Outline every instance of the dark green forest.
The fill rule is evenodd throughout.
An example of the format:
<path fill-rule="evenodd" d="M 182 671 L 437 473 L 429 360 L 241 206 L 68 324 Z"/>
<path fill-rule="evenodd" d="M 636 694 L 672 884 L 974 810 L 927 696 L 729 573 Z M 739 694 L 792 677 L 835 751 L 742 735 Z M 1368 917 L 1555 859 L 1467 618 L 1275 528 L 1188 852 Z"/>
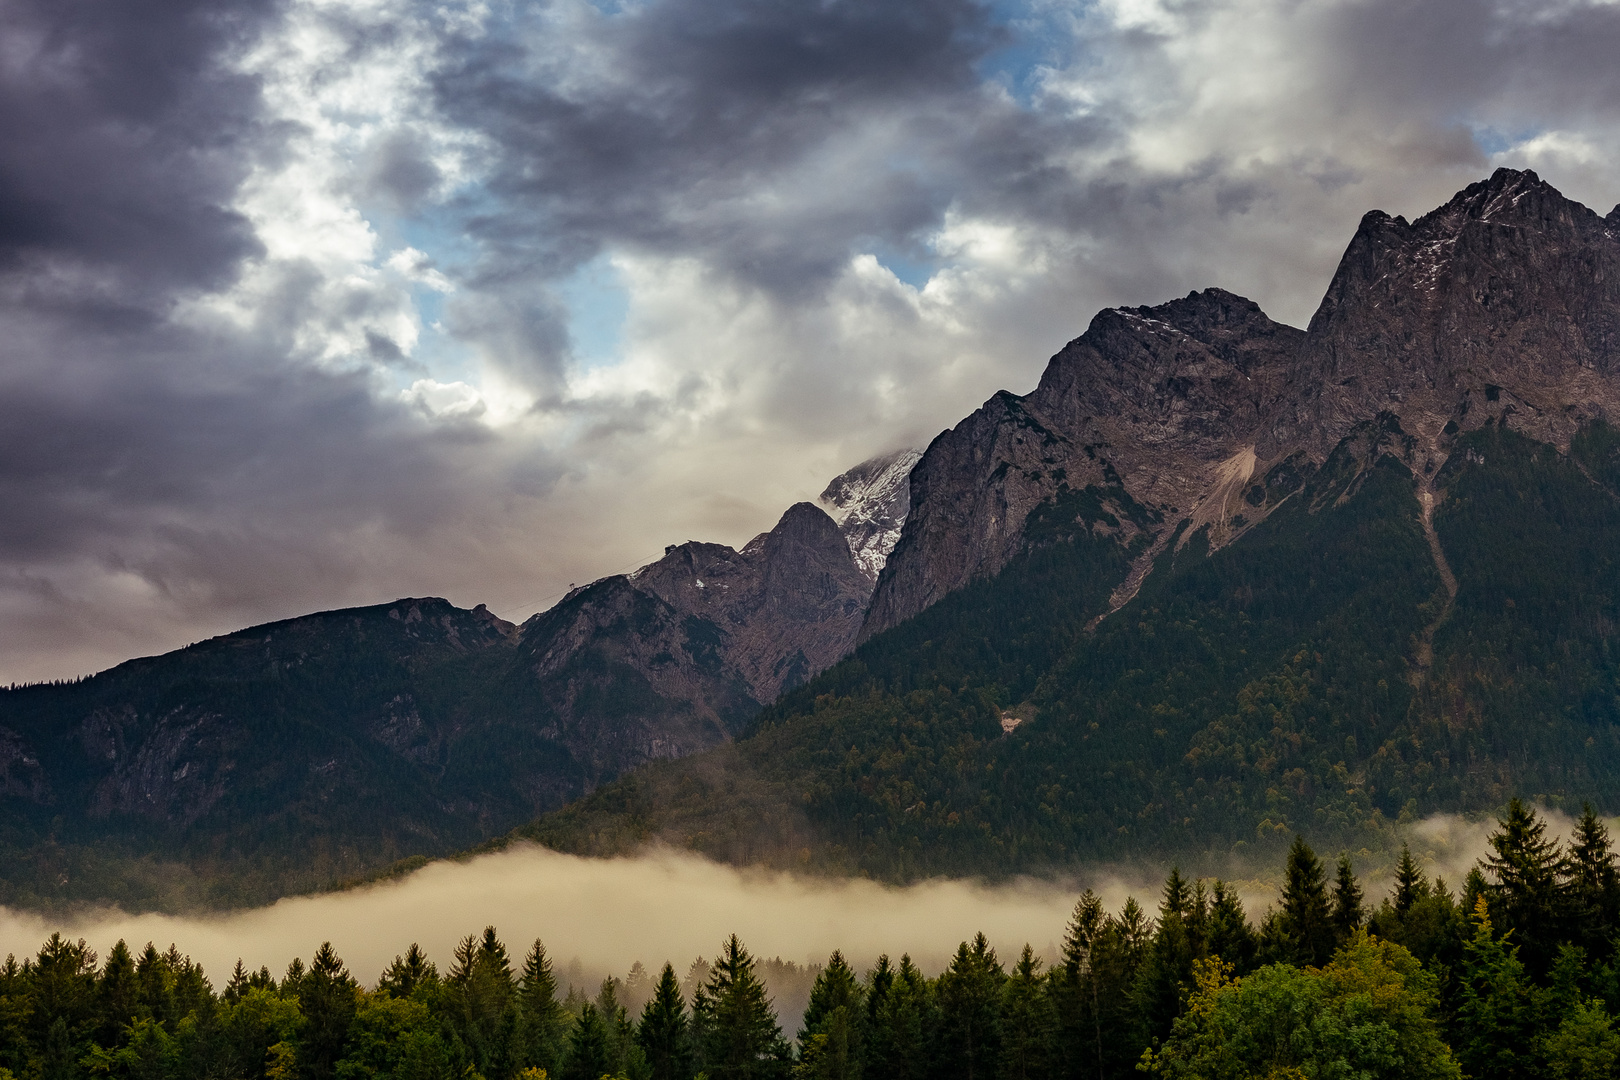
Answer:
<path fill-rule="evenodd" d="M 1203 530 L 1167 548 L 1131 603 L 1097 621 L 1135 550 L 1114 541 L 1120 517 L 1151 515 L 1116 485 L 1065 493 L 1030 516 L 1027 552 L 994 578 L 974 583 L 863 645 L 849 658 L 764 711 L 745 739 L 690 760 L 648 766 L 517 833 L 565 851 L 610 854 L 656 839 L 724 859 L 862 873 L 893 881 L 962 873 L 1000 876 L 1103 859 L 1174 859 L 1214 874 L 1278 859 L 1299 830 L 1335 847 L 1396 855 L 1399 823 L 1436 812 L 1489 812 L 1520 791 L 1551 807 L 1609 809 L 1620 774 L 1620 566 L 1612 540 L 1620 530 L 1620 435 L 1601 423 L 1584 430 L 1567 455 L 1495 425 L 1457 437 L 1436 484 L 1435 531 L 1460 589 L 1450 598 L 1424 533 L 1408 435 L 1387 415 L 1348 437 L 1319 469 L 1294 458 L 1253 479 L 1245 497 L 1258 523 L 1211 554 Z"/>
<path fill-rule="evenodd" d="M 1247 1077 L 1579 1078 L 1620 1076 L 1620 1031 L 1608 1003 L 1620 1001 L 1620 877 L 1606 826 L 1588 809 L 1564 845 L 1550 838 L 1538 816 L 1515 798 L 1490 836 L 1490 852 L 1455 890 L 1403 853 L 1390 894 L 1372 905 L 1346 856 L 1326 865 L 1299 835 L 1291 841 L 1279 903 L 1252 920 L 1230 885 L 1171 872 L 1152 912 L 1132 900 L 1113 913 L 1089 890 L 1080 898 L 1050 967 L 1026 944 L 1016 957 L 1000 958 L 982 934 L 959 945 L 944 972 L 929 978 L 907 957 L 882 956 L 862 974 L 836 951 L 819 970 L 803 1016 L 777 1018 L 757 961 L 734 935 L 683 984 L 667 963 L 635 1013 L 620 1002 L 625 985 L 610 977 L 592 999 L 573 987 L 565 994 L 541 941 L 513 956 L 493 926 L 463 939 L 444 973 L 413 944 L 365 989 L 328 943 L 280 975 L 236 967 L 220 988 L 175 946 L 132 951 L 121 940 L 103 961 L 83 943 L 52 935 L 35 956 L 0 967 L 0 1080 L 451 1080 L 669 1080 L 770 1078 L 996 1080 L 1127 1077 Z"/>

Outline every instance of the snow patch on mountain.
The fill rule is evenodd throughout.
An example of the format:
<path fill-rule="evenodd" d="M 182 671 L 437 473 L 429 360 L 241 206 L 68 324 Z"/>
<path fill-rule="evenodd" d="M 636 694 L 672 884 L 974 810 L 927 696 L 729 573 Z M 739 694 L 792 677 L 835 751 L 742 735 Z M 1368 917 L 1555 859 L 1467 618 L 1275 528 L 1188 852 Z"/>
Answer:
<path fill-rule="evenodd" d="M 875 581 L 897 543 L 909 509 L 910 497 L 909 476 L 922 454 L 917 449 L 908 448 L 867 460 L 835 478 L 820 495 L 821 504 L 838 525 L 850 547 L 854 561 L 867 579 Z"/>

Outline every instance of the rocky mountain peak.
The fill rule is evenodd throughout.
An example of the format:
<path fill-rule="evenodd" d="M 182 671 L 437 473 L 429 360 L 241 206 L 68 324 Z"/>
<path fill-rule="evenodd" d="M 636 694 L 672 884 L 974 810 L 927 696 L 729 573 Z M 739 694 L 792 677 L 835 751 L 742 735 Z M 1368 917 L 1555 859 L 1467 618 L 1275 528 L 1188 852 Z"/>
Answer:
<path fill-rule="evenodd" d="M 898 539 L 910 505 L 910 473 L 921 456 L 921 451 L 908 448 L 869 459 L 835 478 L 820 495 L 820 502 L 842 531 L 857 566 L 874 583 Z"/>
<path fill-rule="evenodd" d="M 910 516 L 876 589 L 863 636 L 894 625 L 977 577 L 993 575 L 1032 543 L 1024 524 L 1039 506 L 1043 523 L 1069 503 L 1093 507 L 1078 525 L 1138 552 L 1112 606 L 1127 601 L 1165 543 L 1202 531 L 1211 547 L 1221 547 L 1261 520 L 1298 486 L 1289 483 L 1317 465 L 1359 426 L 1375 421 L 1401 436 L 1391 444 L 1424 483 L 1445 463 L 1456 434 L 1496 422 L 1565 450 L 1577 429 L 1593 419 L 1620 417 L 1620 210 L 1605 219 L 1561 194 L 1532 172 L 1502 169 L 1412 222 L 1377 211 L 1365 215 L 1306 331 L 1275 323 L 1252 300 L 1211 288 L 1161 305 L 1100 311 L 1085 332 L 1051 359 L 1035 391 L 1022 397 L 1003 392 L 932 443 L 912 473 Z"/>
<path fill-rule="evenodd" d="M 1447 434 L 1511 416 L 1513 427 L 1564 448 L 1579 425 L 1620 408 L 1614 377 L 1620 358 L 1620 238 L 1597 214 L 1561 194 L 1533 173 L 1503 169 L 1411 223 L 1377 212 L 1364 217 L 1311 323 L 1284 414 L 1260 453 L 1264 456 L 1302 445 L 1318 460 L 1356 424 L 1385 411 L 1396 414 L 1421 447 L 1418 471 L 1430 474 L 1445 461 Z"/>

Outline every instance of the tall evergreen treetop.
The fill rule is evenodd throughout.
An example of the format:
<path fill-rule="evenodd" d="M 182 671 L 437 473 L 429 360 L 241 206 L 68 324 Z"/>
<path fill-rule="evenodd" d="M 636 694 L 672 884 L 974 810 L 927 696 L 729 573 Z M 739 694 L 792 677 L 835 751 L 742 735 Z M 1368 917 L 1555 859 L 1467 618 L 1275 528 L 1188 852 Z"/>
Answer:
<path fill-rule="evenodd" d="M 689 1023 L 678 980 L 671 964 L 666 962 L 655 986 L 653 995 L 643 1010 L 636 1037 L 645 1054 L 651 1071 L 651 1080 L 689 1080 L 692 1074 Z"/>
<path fill-rule="evenodd" d="M 1288 854 L 1281 910 L 1280 928 L 1295 964 L 1318 966 L 1326 963 L 1332 954 L 1335 944 L 1324 877 L 1320 862 L 1302 836 L 1297 834 Z"/>
<path fill-rule="evenodd" d="M 1001 1007 L 1002 985 L 1006 977 L 993 949 L 981 931 L 972 943 L 962 942 L 947 969 L 938 979 L 937 991 L 941 1020 L 940 1038 L 942 1049 L 954 1072 L 964 1080 L 984 1080 L 994 1075 L 1001 1049 Z"/>
<path fill-rule="evenodd" d="M 1421 868 L 1412 856 L 1408 845 L 1403 844 L 1400 859 L 1397 864 L 1393 902 L 1395 913 L 1399 916 L 1405 916 L 1415 903 L 1428 894 L 1428 883 Z"/>
<path fill-rule="evenodd" d="M 1546 823 L 1520 799 L 1514 798 L 1489 839 L 1492 850 L 1483 863 L 1494 880 L 1492 914 L 1499 914 L 1505 929 L 1513 930 L 1527 969 L 1539 976 L 1549 968 L 1554 951 L 1553 943 L 1562 931 L 1560 876 L 1564 865 L 1558 842 L 1546 836 Z"/>
<path fill-rule="evenodd" d="M 418 987 L 437 980 L 436 966 L 429 960 L 419 944 L 413 942 L 402 957 L 398 955 L 378 979 L 377 988 L 399 998 L 409 997 Z"/>
<path fill-rule="evenodd" d="M 709 976 L 694 995 L 693 1018 L 701 1068 L 714 1080 L 753 1080 L 757 1077 L 776 1076 L 789 1055 L 764 986 L 756 974 L 755 961 L 734 933 L 728 938 L 712 965 Z"/>
<path fill-rule="evenodd" d="M 1339 859 L 1332 901 L 1331 919 L 1337 943 L 1341 945 L 1349 940 L 1355 930 L 1361 926 L 1365 917 L 1362 891 L 1354 875 L 1350 856 L 1344 853 Z"/>
<path fill-rule="evenodd" d="M 1565 887 L 1567 909 L 1575 935 L 1591 955 L 1607 957 L 1616 930 L 1620 928 L 1620 877 L 1607 828 L 1587 803 L 1570 839 Z"/>

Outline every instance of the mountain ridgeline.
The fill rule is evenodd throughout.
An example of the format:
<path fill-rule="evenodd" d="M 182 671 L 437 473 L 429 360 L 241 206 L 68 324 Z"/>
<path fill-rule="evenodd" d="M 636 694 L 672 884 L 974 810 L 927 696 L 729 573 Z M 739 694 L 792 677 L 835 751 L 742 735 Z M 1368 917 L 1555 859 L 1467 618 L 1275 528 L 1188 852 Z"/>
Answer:
<path fill-rule="evenodd" d="M 933 874 L 1033 872 L 1093 859 L 1274 857 L 1298 829 L 1331 846 L 1387 845 L 1392 822 L 1434 812 L 1492 810 L 1517 793 L 1554 805 L 1613 807 L 1620 767 L 1620 207 L 1603 219 L 1528 173 L 1503 169 L 1417 221 L 1367 214 L 1306 331 L 1275 324 L 1252 302 L 1215 288 L 1155 307 L 1109 310 L 1053 358 L 1032 394 L 1000 394 L 930 446 L 912 472 L 910 516 L 880 578 L 855 654 L 765 710 L 747 736 L 694 760 L 644 768 L 521 831 L 561 850 L 607 853 L 658 840 L 737 861 L 765 861 L 906 880 Z"/>
<path fill-rule="evenodd" d="M 1615 811 L 1620 743 L 1620 207 L 1603 219 L 1528 173 L 1502 170 L 1416 221 L 1368 213 L 1306 330 L 1275 323 L 1247 299 L 1213 288 L 1159 306 L 1105 310 L 1052 360 L 1031 394 L 999 393 L 926 449 L 874 459 L 832 481 L 819 508 L 802 503 L 743 549 L 688 542 L 638 572 L 595 581 L 519 627 L 433 599 L 333 612 L 242 632 L 70 684 L 0 692 L 0 890 L 15 903 L 101 897 L 165 907 L 181 895 L 242 903 L 514 833 L 567 851 L 613 855 L 656 841 L 730 860 L 908 880 L 935 874 L 1000 875 L 1063 869 L 1089 859 L 1180 858 L 1208 873 L 1235 856 L 1274 859 L 1297 830 L 1330 847 L 1388 846 L 1394 822 L 1433 812 L 1495 810 L 1512 796 Z"/>
<path fill-rule="evenodd" d="M 893 506 L 904 472 L 852 493 L 836 511 L 850 522 L 845 530 L 817 506 L 800 503 L 741 550 L 697 542 L 673 546 L 654 564 L 577 589 L 520 626 L 432 598 L 317 614 L 242 631 L 158 657 L 134 660 L 82 681 L 0 690 L 0 900 L 25 904 L 111 898 L 135 907 L 249 903 L 374 872 L 399 860 L 445 854 L 501 834 L 646 761 L 693 753 L 731 739 L 769 702 L 845 655 L 856 637 L 885 547 L 869 526 Z"/>

